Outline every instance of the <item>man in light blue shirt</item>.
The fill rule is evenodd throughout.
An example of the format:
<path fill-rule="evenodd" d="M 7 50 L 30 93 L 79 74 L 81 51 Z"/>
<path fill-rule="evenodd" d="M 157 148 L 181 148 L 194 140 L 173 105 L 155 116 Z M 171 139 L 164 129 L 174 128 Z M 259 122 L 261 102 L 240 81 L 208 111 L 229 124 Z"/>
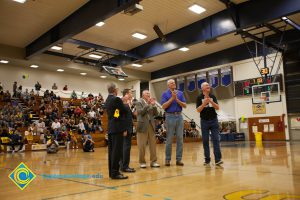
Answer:
<path fill-rule="evenodd" d="M 166 121 L 167 136 L 166 145 L 166 161 L 165 165 L 170 166 L 171 157 L 172 151 L 172 143 L 174 134 L 176 134 L 176 165 L 181 166 L 185 165 L 182 161 L 183 145 L 183 118 L 181 114 L 182 108 L 186 108 L 186 101 L 182 92 L 177 90 L 176 89 L 176 85 L 174 80 L 170 78 L 167 82 L 167 84 L 169 89 L 162 94 L 162 98 L 161 103 L 162 106 L 165 111 Z"/>

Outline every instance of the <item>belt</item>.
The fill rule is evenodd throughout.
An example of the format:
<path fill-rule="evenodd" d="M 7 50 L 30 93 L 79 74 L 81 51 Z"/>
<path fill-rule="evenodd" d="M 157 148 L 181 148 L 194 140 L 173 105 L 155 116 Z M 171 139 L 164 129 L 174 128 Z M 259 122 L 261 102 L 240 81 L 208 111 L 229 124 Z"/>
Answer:
<path fill-rule="evenodd" d="M 165 112 L 168 114 L 177 115 L 181 115 L 181 112 Z"/>

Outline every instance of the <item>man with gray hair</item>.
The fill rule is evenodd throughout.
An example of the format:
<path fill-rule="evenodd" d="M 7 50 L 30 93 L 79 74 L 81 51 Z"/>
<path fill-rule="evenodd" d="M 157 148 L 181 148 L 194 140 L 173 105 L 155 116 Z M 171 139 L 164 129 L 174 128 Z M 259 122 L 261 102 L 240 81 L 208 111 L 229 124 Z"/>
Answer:
<path fill-rule="evenodd" d="M 142 98 L 136 103 L 137 117 L 137 141 L 139 152 L 139 158 L 140 168 L 146 168 L 146 166 L 145 153 L 147 144 L 149 145 L 150 153 L 150 159 L 151 163 L 150 166 L 153 167 L 159 167 L 161 166 L 157 163 L 156 146 L 155 126 L 154 117 L 158 115 L 158 112 L 155 99 L 150 97 L 150 93 L 147 89 L 142 92 Z"/>
<path fill-rule="evenodd" d="M 109 177 L 113 179 L 127 179 L 128 177 L 120 173 L 120 165 L 119 163 L 122 157 L 123 143 L 123 136 L 127 135 L 126 128 L 125 119 L 127 110 L 124 105 L 122 100 L 117 96 L 118 92 L 118 89 L 114 83 L 110 83 L 107 88 L 109 94 L 106 100 L 105 105 L 108 117 L 108 157 Z"/>
<path fill-rule="evenodd" d="M 205 160 L 204 162 L 204 166 L 210 166 L 210 162 L 211 160 L 210 156 L 209 137 L 209 132 L 211 132 L 212 141 L 213 145 L 215 160 L 215 165 L 219 165 L 223 164 L 222 158 L 219 141 L 219 127 L 217 115 L 216 111 L 217 109 L 218 111 L 219 107 L 216 97 L 212 94 L 210 94 L 211 90 L 210 86 L 207 82 L 203 82 L 201 85 L 202 93 L 197 98 L 196 102 L 196 106 L 197 112 L 199 112 L 200 113 L 201 123 L 202 139 L 204 151 Z"/>
<path fill-rule="evenodd" d="M 182 112 L 182 108 L 186 108 L 186 101 L 182 92 L 178 90 L 176 90 L 176 85 L 175 80 L 171 79 L 167 81 L 168 89 L 168 90 L 163 93 L 162 96 L 161 103 L 164 110 L 165 110 L 166 122 L 167 137 L 166 144 L 166 161 L 165 165 L 170 167 L 170 165 L 172 150 L 173 137 L 175 133 L 176 135 L 176 165 L 178 166 L 182 166 L 185 164 L 182 162 L 183 144 L 183 118 L 181 112 Z"/>

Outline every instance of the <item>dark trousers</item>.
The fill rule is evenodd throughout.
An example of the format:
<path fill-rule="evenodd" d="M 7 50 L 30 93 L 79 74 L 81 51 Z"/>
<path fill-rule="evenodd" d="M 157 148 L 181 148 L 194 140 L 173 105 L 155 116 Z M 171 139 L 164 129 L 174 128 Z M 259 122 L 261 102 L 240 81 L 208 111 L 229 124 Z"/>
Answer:
<path fill-rule="evenodd" d="M 24 143 L 20 142 L 17 142 L 13 143 L 7 144 L 12 147 L 12 150 L 15 150 L 15 146 L 19 145 L 19 150 L 18 151 L 22 150 Z"/>
<path fill-rule="evenodd" d="M 108 134 L 108 159 L 109 177 L 114 177 L 120 174 L 119 169 L 120 169 L 120 165 L 119 163 L 122 157 L 123 145 L 123 134 L 121 131 L 120 133 Z"/>
<path fill-rule="evenodd" d="M 218 118 L 211 120 L 205 120 L 201 119 L 201 125 L 202 137 L 204 152 L 205 158 L 205 162 L 210 162 L 211 160 L 210 156 L 209 137 L 209 132 L 211 132 L 211 137 L 213 145 L 215 159 L 215 163 L 216 162 L 220 161 L 222 157 L 220 148 L 219 129 Z"/>
<path fill-rule="evenodd" d="M 126 137 L 123 137 L 123 156 L 120 163 L 121 163 L 121 168 L 123 169 L 127 169 L 129 167 L 130 159 L 131 143 L 132 135 L 132 131 L 128 131 Z"/>

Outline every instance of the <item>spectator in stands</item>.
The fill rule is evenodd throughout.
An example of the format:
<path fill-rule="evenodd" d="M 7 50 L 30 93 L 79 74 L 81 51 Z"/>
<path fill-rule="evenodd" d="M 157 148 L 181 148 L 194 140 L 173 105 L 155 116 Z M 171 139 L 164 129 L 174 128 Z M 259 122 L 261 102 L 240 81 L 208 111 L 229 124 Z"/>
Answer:
<path fill-rule="evenodd" d="M 6 102 L 10 102 L 11 100 L 11 95 L 9 91 L 7 90 L 4 94 L 3 101 Z"/>
<path fill-rule="evenodd" d="M 60 132 L 61 126 L 60 121 L 59 123 L 58 119 L 54 119 L 56 120 L 52 123 L 51 128 L 55 137 L 56 141 Z"/>
<path fill-rule="evenodd" d="M 15 81 L 13 85 L 13 97 L 16 97 L 17 95 L 17 82 Z"/>
<path fill-rule="evenodd" d="M 22 151 L 24 143 L 23 139 L 21 135 L 21 131 L 20 133 L 19 129 L 15 130 L 11 135 L 10 133 L 9 137 L 11 141 L 9 145 L 12 147 L 12 153 L 16 152 L 15 151 L 15 146 L 19 145 L 19 149 L 16 151 L 18 152 Z"/>
<path fill-rule="evenodd" d="M 72 100 L 73 99 L 77 99 L 77 95 L 75 91 L 74 89 L 71 95 Z"/>
<path fill-rule="evenodd" d="M 37 83 L 35 85 L 35 89 L 38 93 L 39 92 L 42 86 L 41 85 L 37 80 Z"/>
<path fill-rule="evenodd" d="M 50 116 L 52 113 L 52 108 L 50 104 L 49 103 L 45 111 L 45 115 L 48 117 L 50 117 Z"/>
<path fill-rule="evenodd" d="M 0 95 L 3 95 L 3 86 L 1 82 L 0 83 Z"/>
<path fill-rule="evenodd" d="M 21 98 L 22 90 L 22 85 L 20 85 L 17 89 L 16 93 L 17 93 L 16 97 L 19 98 Z"/>
<path fill-rule="evenodd" d="M 86 132 L 88 131 L 84 131 L 83 144 L 83 151 L 86 152 L 94 152 L 94 141 L 92 139 L 91 135 Z"/>
<path fill-rule="evenodd" d="M 83 110 L 78 106 L 77 106 L 74 111 L 75 114 L 78 118 L 83 112 Z"/>
<path fill-rule="evenodd" d="M 37 124 L 37 133 L 40 134 L 44 134 L 44 133 L 46 129 L 45 123 L 42 118 L 40 118 Z"/>
<path fill-rule="evenodd" d="M 57 141 L 56 141 L 54 137 L 50 137 L 52 138 L 47 142 L 47 153 L 57 153 L 59 149 L 59 145 Z"/>
<path fill-rule="evenodd" d="M 78 126 L 78 130 L 79 134 L 85 135 L 84 134 L 85 129 L 86 131 L 85 126 L 82 120 L 80 120 Z"/>
<path fill-rule="evenodd" d="M 28 101 L 30 97 L 30 95 L 27 88 L 26 88 L 24 93 L 23 94 L 23 99 L 26 101 Z"/>
<path fill-rule="evenodd" d="M 57 90 L 58 88 L 55 82 L 52 87 L 52 90 Z"/>
<path fill-rule="evenodd" d="M 78 142 L 76 136 L 73 131 L 74 130 L 70 130 L 68 134 L 68 136 L 70 139 L 72 145 L 72 149 L 74 149 L 76 147 L 77 150 L 78 148 L 78 143 L 77 145 Z"/>
<path fill-rule="evenodd" d="M 44 98 L 46 98 L 50 96 L 50 94 L 49 90 L 46 90 L 44 93 Z"/>
<path fill-rule="evenodd" d="M 63 88 L 64 91 L 67 91 L 68 90 L 68 86 L 66 84 Z"/>
<path fill-rule="evenodd" d="M 45 114 L 45 110 L 46 108 L 45 103 L 41 102 L 40 106 L 39 107 L 40 114 L 44 115 Z"/>

